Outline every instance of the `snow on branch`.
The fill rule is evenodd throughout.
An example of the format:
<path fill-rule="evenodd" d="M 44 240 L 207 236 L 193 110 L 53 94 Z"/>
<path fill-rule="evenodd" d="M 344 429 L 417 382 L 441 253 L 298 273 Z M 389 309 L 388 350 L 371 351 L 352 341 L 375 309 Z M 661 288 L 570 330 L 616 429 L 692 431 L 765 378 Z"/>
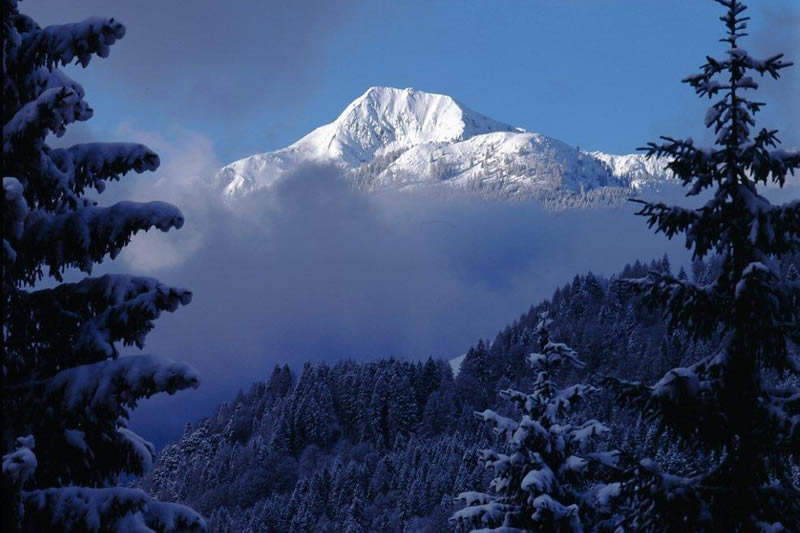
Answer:
<path fill-rule="evenodd" d="M 684 208 L 677 206 L 669 206 L 661 202 L 655 203 L 649 203 L 639 200 L 631 200 L 644 205 L 636 214 L 647 217 L 649 227 L 656 227 L 656 232 L 663 232 L 669 238 L 681 232 L 685 232 L 689 227 L 695 224 L 700 217 L 700 215 L 696 210 Z"/>
<path fill-rule="evenodd" d="M 16 112 L 12 118 L 3 126 L 3 153 L 12 154 L 19 150 L 30 150 L 30 146 L 36 146 L 41 144 L 49 130 L 61 137 L 66 130 L 66 125 L 75 121 L 88 120 L 92 115 L 92 110 L 77 91 L 64 87 L 47 89 L 34 100 L 26 104 Z M 8 171 L 9 167 L 13 169 L 13 161 L 4 161 L 3 165 Z"/>
<path fill-rule="evenodd" d="M 550 447 L 551 443 L 550 441 L 551 437 L 558 437 L 547 429 L 538 421 L 533 419 L 527 415 L 523 415 L 518 427 L 511 435 L 509 441 L 516 446 L 527 446 L 534 449 L 538 444 L 545 448 Z"/>
<path fill-rule="evenodd" d="M 25 511 L 24 515 L 25 525 L 29 531 L 57 531 L 81 533 L 108 531 L 123 531 L 151 533 L 151 529 L 147 528 L 141 514 L 150 499 L 146 493 L 138 489 L 118 487 L 107 488 L 72 487 L 51 488 L 22 492 L 22 498 Z"/>
<path fill-rule="evenodd" d="M 468 506 L 479 504 L 482 505 L 495 501 L 496 497 L 487 494 L 482 492 L 474 491 L 467 491 L 459 493 L 455 500 L 458 501 L 462 501 Z"/>
<path fill-rule="evenodd" d="M 19 255 L 17 267 L 23 270 L 21 277 L 31 284 L 42 275 L 41 264 L 48 265 L 50 275 L 61 281 L 61 274 L 66 268 L 74 266 L 85 272 L 91 273 L 93 263 L 100 262 L 107 254 L 113 259 L 138 231 L 155 227 L 163 231 L 183 226 L 184 219 L 179 209 L 172 205 L 162 202 L 139 203 L 124 201 L 109 207 L 85 206 L 72 212 L 53 214 L 37 211 L 28 216 L 26 221 L 25 234 L 16 247 Z"/>
<path fill-rule="evenodd" d="M 90 143 L 75 145 L 65 149 L 44 149 L 45 157 L 41 158 L 40 179 L 29 181 L 26 191 L 27 196 L 33 199 L 39 207 L 47 209 L 58 209 L 67 199 L 73 208 L 79 204 L 79 198 L 89 186 L 101 192 L 105 189 L 106 181 L 118 180 L 123 175 L 132 170 L 138 173 L 155 170 L 159 165 L 159 158 L 154 152 L 144 145 L 132 143 Z"/>
<path fill-rule="evenodd" d="M 187 388 L 196 388 L 199 384 L 198 374 L 191 366 L 151 355 L 134 355 L 101 362 L 69 368 L 31 387 L 30 402 L 59 407 L 63 413 L 77 413 L 91 421 L 98 415 L 107 420 L 110 414 L 115 418 L 128 416 L 125 408 L 134 408 L 140 398 L 147 398 L 162 392 L 172 393 Z"/>
<path fill-rule="evenodd" d="M 794 64 L 788 61 L 783 60 L 784 54 L 780 53 L 762 60 L 755 59 L 745 50 L 739 47 L 734 47 L 726 50 L 726 54 L 731 58 L 730 62 L 742 71 L 749 70 L 754 70 L 762 76 L 768 74 L 774 79 L 778 79 L 780 75 L 779 71 Z M 751 78 L 747 77 L 736 78 L 738 82 L 737 87 L 745 87 L 749 84 L 753 83 Z"/>
<path fill-rule="evenodd" d="M 21 88 L 27 93 L 19 96 L 27 97 L 25 101 L 34 100 L 47 90 L 55 88 L 66 88 L 75 92 L 81 98 L 85 97 L 85 92 L 82 86 L 76 81 L 60 70 L 51 70 L 45 67 L 40 67 L 32 72 L 25 81 L 25 85 Z"/>
<path fill-rule="evenodd" d="M 533 504 L 536 511 L 533 517 L 535 521 L 546 523 L 554 523 L 567 522 L 573 532 L 581 532 L 583 528 L 581 521 L 578 505 L 574 504 L 565 506 L 551 497 L 547 494 L 541 494 L 534 499 Z"/>
<path fill-rule="evenodd" d="M 78 357 L 97 354 L 108 357 L 116 355 L 115 341 L 143 348 L 145 335 L 152 329 L 154 320 L 164 311 L 174 312 L 180 305 L 187 305 L 191 300 L 192 294 L 188 290 L 169 287 L 152 278 L 108 274 L 98 278 L 88 278 L 73 284 L 63 284 L 53 289 L 46 289 L 30 293 L 29 297 L 17 305 L 29 305 L 29 316 L 35 327 L 61 332 L 60 340 L 65 344 L 53 347 Z M 24 331 L 17 335 L 25 337 Z M 59 314 L 58 310 L 67 311 Z"/>
<path fill-rule="evenodd" d="M 546 412 L 550 419 L 552 420 L 574 407 L 580 402 L 584 400 L 591 394 L 599 392 L 599 389 L 593 386 L 585 384 L 574 384 L 557 391 L 549 401 Z"/>
<path fill-rule="evenodd" d="M 543 349 L 541 353 L 534 353 L 530 354 L 527 360 L 529 364 L 535 368 L 540 368 L 551 371 L 558 367 L 563 363 L 567 363 L 578 369 L 585 367 L 585 364 L 577 358 L 577 354 L 574 350 L 564 343 L 548 342 Z"/>
<path fill-rule="evenodd" d="M 201 533 L 206 531 L 206 523 L 202 516 L 190 508 L 182 505 L 169 502 L 159 502 L 151 500 L 147 505 L 144 514 L 144 518 L 147 526 L 160 533 Z"/>
<path fill-rule="evenodd" d="M 51 69 L 59 64 L 66 65 L 74 59 L 84 67 L 88 65 L 92 55 L 96 54 L 100 57 L 108 57 L 110 46 L 125 35 L 125 27 L 113 18 L 90 17 L 82 22 L 50 26 L 24 34 L 19 49 L 18 64 L 32 64 L 36 66 L 46 66 Z"/>
<path fill-rule="evenodd" d="M 510 506 L 497 502 L 490 502 L 485 504 L 475 505 L 471 505 L 460 510 L 453 514 L 450 521 L 471 523 L 477 521 L 485 525 L 501 522 L 506 513 L 513 510 Z M 460 496 L 470 493 L 460 493 L 459 498 Z M 507 531 L 504 529 L 499 529 L 496 531 Z"/>
<path fill-rule="evenodd" d="M 747 162 L 753 179 L 766 184 L 769 177 L 775 183 L 781 186 L 785 185 L 786 174 L 793 174 L 800 166 L 800 151 L 788 151 L 781 149 L 767 150 L 765 146 L 775 146 L 777 142 L 776 131 L 762 130 L 756 138 L 752 146 L 746 147 L 742 154 L 742 158 Z"/>
<path fill-rule="evenodd" d="M 706 63 L 701 67 L 703 71 L 686 77 L 681 81 L 693 87 L 698 95 L 712 97 L 722 90 L 741 89 L 757 89 L 758 85 L 752 77 L 743 75 L 748 71 L 756 71 L 760 76 L 768 75 L 775 79 L 780 77 L 779 71 L 794 64 L 783 60 L 784 54 L 777 54 L 761 60 L 753 58 L 747 51 L 737 46 L 734 40 L 727 38 L 722 40 L 728 42 L 732 45 L 724 52 L 727 57 L 719 59 L 706 55 Z M 713 78 L 725 72 L 732 73 L 727 83 L 718 83 Z M 740 37 L 744 35 L 740 33 L 735 36 Z"/>
<path fill-rule="evenodd" d="M 690 75 L 683 79 L 682 81 L 691 85 L 695 90 L 698 95 L 712 97 L 722 90 L 730 88 L 710 78 L 712 75 L 724 70 L 724 62 L 720 64 L 708 56 L 709 63 L 708 64 L 711 68 L 703 72 Z"/>
<path fill-rule="evenodd" d="M 543 463 L 540 468 L 528 471 L 521 481 L 521 490 L 538 493 L 547 493 L 553 490 L 557 483 L 556 479 L 552 471 L 547 465 Z"/>
<path fill-rule="evenodd" d="M 568 440 L 576 445 L 579 450 L 586 448 L 594 438 L 607 434 L 611 430 L 605 425 L 596 420 L 592 419 L 576 427 L 572 427 L 567 433 Z"/>
<path fill-rule="evenodd" d="M 22 237 L 24 230 L 24 221 L 29 211 L 28 206 L 23 194 L 24 190 L 23 186 L 16 178 L 10 177 L 3 177 L 3 208 L 2 212 L 3 224 L 3 262 L 15 262 L 17 254 L 15 249 L 11 245 L 7 237 L 9 237 L 13 240 L 17 240 Z"/>
<path fill-rule="evenodd" d="M 673 368 L 653 386 L 652 391 L 653 396 L 659 398 L 668 398 L 670 401 L 683 403 L 695 401 L 701 389 L 701 384 L 699 378 L 692 368 Z"/>
<path fill-rule="evenodd" d="M 116 444 L 118 448 L 124 449 L 127 456 L 126 464 L 135 466 L 135 470 L 127 470 L 132 474 L 142 474 L 150 472 L 153 467 L 153 463 L 155 455 L 155 450 L 153 444 L 132 431 L 124 427 L 119 427 L 117 430 L 118 438 Z"/>
<path fill-rule="evenodd" d="M 74 145 L 66 149 L 59 149 L 51 150 L 49 155 L 62 171 L 72 176 L 73 182 L 71 188 L 77 194 L 81 194 L 86 186 L 93 186 L 102 192 L 102 180 L 117 179 L 131 170 L 140 173 L 157 169 L 160 163 L 159 158 L 152 150 L 142 144 L 132 143 L 89 143 Z"/>
<path fill-rule="evenodd" d="M 35 441 L 34 436 L 30 435 L 26 437 L 18 437 L 16 440 L 16 451 L 2 456 L 2 474 L 4 479 L 16 486 L 20 486 L 24 484 L 26 480 L 32 476 L 37 467 L 37 460 L 33 450 L 35 446 Z"/>
<path fill-rule="evenodd" d="M 482 412 L 475 412 L 476 417 L 484 421 L 490 422 L 493 426 L 496 433 L 500 435 L 505 434 L 511 435 L 516 430 L 519 425 L 517 422 L 509 418 L 501 416 L 494 411 L 489 409 L 487 409 Z"/>
<path fill-rule="evenodd" d="M 147 334 L 152 330 L 155 321 L 163 311 L 174 312 L 181 305 L 187 305 L 193 296 L 188 290 L 166 286 L 155 279 L 119 274 L 108 274 L 98 278 L 87 278 L 77 283 L 65 283 L 54 288 L 30 292 L 18 290 L 9 296 L 9 303 L 17 312 L 5 322 L 6 333 L 5 346 L 7 356 L 7 383 L 18 383 L 28 379 L 51 375 L 58 369 L 69 365 L 90 363 L 117 356 L 117 342 L 142 348 Z M 34 376 L 26 368 L 25 361 L 32 357 L 42 361 Z M 48 340 L 32 344 L 29 339 L 41 334 Z"/>
<path fill-rule="evenodd" d="M 529 412 L 535 409 L 541 402 L 540 396 L 527 394 L 511 389 L 507 389 L 499 392 L 499 396 L 517 406 L 522 411 Z"/>

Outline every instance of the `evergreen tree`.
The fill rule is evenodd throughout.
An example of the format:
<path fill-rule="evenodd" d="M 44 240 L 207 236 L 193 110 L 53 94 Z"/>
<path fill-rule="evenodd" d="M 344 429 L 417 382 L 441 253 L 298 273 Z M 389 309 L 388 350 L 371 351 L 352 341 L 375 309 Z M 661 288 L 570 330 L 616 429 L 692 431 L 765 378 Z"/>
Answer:
<path fill-rule="evenodd" d="M 344 518 L 342 531 L 345 533 L 366 533 L 368 529 L 364 526 L 366 521 L 363 510 L 363 503 L 359 495 L 357 494 L 353 498 L 352 503 L 347 507 Z"/>
<path fill-rule="evenodd" d="M 501 396 L 514 404 L 524 414 L 520 421 L 504 417 L 489 409 L 475 415 L 495 426 L 495 430 L 508 444 L 509 454 L 489 449 L 481 451 L 481 461 L 494 470 L 497 477 L 490 483 L 494 493 L 470 491 L 459 493 L 459 499 L 464 500 L 468 506 L 452 515 L 454 522 L 475 527 L 497 527 L 499 531 L 558 531 L 581 532 L 585 524 L 601 522 L 610 507 L 610 500 L 619 493 L 619 483 L 594 483 L 603 470 L 616 468 L 618 452 L 594 452 L 597 438 L 608 432 L 609 428 L 594 419 L 584 422 L 574 422 L 568 416 L 585 397 L 599 390 L 589 385 L 579 384 L 559 388 L 554 380 L 558 371 L 568 367 L 584 367 L 575 352 L 565 344 L 549 341 L 544 317 L 541 327 L 541 353 L 530 354 L 529 362 L 539 372 L 532 393 L 526 394 L 512 390 L 501 391 Z"/>
<path fill-rule="evenodd" d="M 276 365 L 267 385 L 268 390 L 278 397 L 281 398 L 290 392 L 294 381 L 291 371 L 287 364 L 282 365 Z"/>
<path fill-rule="evenodd" d="M 461 364 L 460 368 L 456 381 L 458 386 L 462 391 L 467 392 L 468 401 L 473 405 L 485 405 L 488 401 L 489 396 L 492 392 L 491 373 L 489 357 L 489 351 L 486 343 L 481 338 L 475 347 L 471 347 L 466 354 Z"/>
<path fill-rule="evenodd" d="M 386 375 L 386 371 L 381 371 L 374 385 L 372 396 L 368 405 L 369 419 L 369 425 L 364 428 L 364 434 L 363 439 L 368 441 L 372 439 L 377 442 L 380 446 L 390 448 L 392 444 L 390 432 L 390 424 L 389 411 L 391 400 L 392 391 L 389 386 L 389 379 Z"/>
<path fill-rule="evenodd" d="M 634 462 L 630 468 L 631 479 L 623 488 L 628 500 L 626 524 L 633 529 L 653 531 L 703 531 L 800 531 L 800 494 L 789 478 L 789 456 L 800 448 L 800 391 L 791 385 L 781 386 L 772 378 L 774 371 L 797 374 L 800 369 L 788 351 L 787 336 L 800 329 L 800 308 L 792 303 L 799 289 L 781 280 L 776 259 L 800 249 L 800 202 L 774 206 L 759 193 L 759 186 L 772 182 L 783 187 L 787 175 L 800 165 L 800 153 L 778 149 L 777 131 L 762 129 L 753 135 L 754 116 L 765 104 L 748 99 L 745 92 L 759 87 L 752 75 L 779 77 L 779 71 L 791 65 L 780 54 L 758 61 L 738 45 L 746 28 L 745 6 L 739 0 L 715 0 L 724 6 L 726 54 L 721 58 L 708 57 L 700 72 L 684 79 L 702 97 L 720 97 L 707 111 L 704 124 L 717 134 L 713 148 L 696 147 L 691 138 L 683 140 L 664 137 L 662 143 L 648 143 L 647 155 L 670 158 L 669 167 L 688 189 L 687 196 L 710 190 L 714 194 L 698 209 L 644 202 L 640 212 L 656 230 L 670 238 L 683 232 L 696 260 L 713 253 L 718 256 L 695 283 L 673 277 L 667 272 L 655 272 L 634 284 L 652 306 L 661 308 L 672 327 L 685 329 L 694 340 L 722 339 L 714 352 L 688 368 L 674 368 L 652 387 L 608 379 L 620 398 L 683 437 L 685 445 L 697 453 L 710 450 L 716 459 L 697 475 L 662 472 L 650 458 Z"/>
<path fill-rule="evenodd" d="M 791 283 L 796 283 L 800 278 L 800 274 L 794 264 L 791 264 L 787 270 L 786 276 L 786 280 Z"/>
<path fill-rule="evenodd" d="M 390 389 L 394 392 L 389 408 L 389 437 L 393 443 L 395 438 L 401 435 L 405 436 L 412 430 L 416 420 L 418 419 L 418 409 L 414 392 L 407 377 L 401 374 L 395 374 L 392 378 L 390 385 Z"/>
<path fill-rule="evenodd" d="M 2 268 L 3 304 L 2 411 L 3 531 L 169 531 L 206 529 L 203 519 L 187 507 L 154 501 L 142 490 L 117 487 L 120 474 L 142 475 L 153 466 L 154 447 L 126 427 L 129 413 L 141 398 L 196 386 L 199 378 L 191 367 L 145 355 L 118 357 L 119 344 L 141 346 L 161 311 L 173 311 L 191 300 L 190 292 L 160 284 L 157 280 L 126 275 L 87 277 L 77 283 L 63 283 L 66 269 L 91 274 L 92 266 L 107 257 L 114 258 L 138 230 L 180 228 L 184 220 L 178 208 L 161 202 L 143 203 L 122 202 L 102 208 L 85 196 L 91 187 L 101 193 L 106 185 L 130 171 L 141 172 L 158 168 L 159 157 L 144 145 L 116 143 L 77 144 L 68 148 L 51 148 L 45 140 L 50 133 L 60 137 L 71 122 L 88 120 L 92 115 L 81 86 L 57 68 L 74 60 L 85 68 L 93 55 L 107 57 L 111 45 L 124 36 L 125 27 L 113 19 L 91 18 L 79 23 L 44 27 L 18 11 L 17 0 L 2 0 L 3 28 L 2 95 L 3 151 Z"/>

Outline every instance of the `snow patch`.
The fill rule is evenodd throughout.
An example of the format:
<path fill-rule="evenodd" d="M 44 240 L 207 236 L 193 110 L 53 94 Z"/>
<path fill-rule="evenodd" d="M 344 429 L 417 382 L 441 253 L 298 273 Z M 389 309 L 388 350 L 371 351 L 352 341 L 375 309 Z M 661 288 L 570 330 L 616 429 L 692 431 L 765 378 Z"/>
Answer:
<path fill-rule="evenodd" d="M 457 377 L 460 371 L 461 366 L 467 354 L 466 353 L 451 359 L 448 362 L 452 371 L 454 377 Z"/>

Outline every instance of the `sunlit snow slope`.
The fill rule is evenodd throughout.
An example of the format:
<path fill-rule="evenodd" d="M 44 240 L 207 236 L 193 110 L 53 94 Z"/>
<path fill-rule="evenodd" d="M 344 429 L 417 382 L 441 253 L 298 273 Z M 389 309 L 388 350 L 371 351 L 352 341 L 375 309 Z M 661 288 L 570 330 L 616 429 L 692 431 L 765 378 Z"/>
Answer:
<path fill-rule="evenodd" d="M 329 163 L 340 168 L 356 187 L 369 191 L 392 189 L 404 190 L 424 188 L 450 193 L 468 193 L 484 197 L 506 199 L 537 199 L 554 208 L 617 202 L 637 189 L 669 179 L 663 161 L 649 160 L 638 154 L 617 156 L 596 152 L 585 152 L 558 140 L 493 120 L 470 109 L 448 96 L 407 89 L 372 87 L 349 105 L 335 121 L 318 128 L 288 147 L 239 160 L 221 169 L 217 179 L 223 195 L 229 201 L 270 186 L 305 162 Z"/>

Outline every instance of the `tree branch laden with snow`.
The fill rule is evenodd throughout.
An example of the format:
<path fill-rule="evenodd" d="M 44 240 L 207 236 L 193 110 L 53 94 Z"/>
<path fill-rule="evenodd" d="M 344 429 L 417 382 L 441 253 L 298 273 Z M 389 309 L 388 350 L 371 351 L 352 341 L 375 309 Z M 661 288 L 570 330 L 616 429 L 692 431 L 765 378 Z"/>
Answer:
<path fill-rule="evenodd" d="M 3 201 L 2 220 L 3 343 L 1 400 L 5 419 L 2 438 L 3 484 L 2 518 L 4 531 L 149 532 L 205 531 L 205 522 L 196 512 L 178 505 L 152 501 L 145 492 L 116 486 L 121 474 L 142 475 L 153 467 L 154 446 L 127 428 L 129 413 L 142 398 L 197 387 L 200 378 L 190 366 L 149 355 L 119 356 L 120 345 L 142 348 L 155 319 L 164 311 L 173 311 L 192 300 L 188 290 L 165 286 L 154 279 L 116 274 L 62 284 L 65 272 L 90 274 L 95 264 L 114 258 L 138 231 L 156 228 L 165 231 L 183 226 L 184 218 L 179 209 L 163 202 L 121 202 L 105 207 L 84 197 L 90 187 L 102 194 L 106 184 L 130 172 L 155 171 L 160 158 L 146 146 L 130 143 L 90 143 L 55 149 L 47 145 L 48 135 L 62 136 L 72 122 L 89 120 L 93 113 L 81 85 L 56 68 L 74 61 L 85 68 L 92 56 L 107 57 L 111 45 L 124 36 L 125 27 L 115 19 L 91 18 L 79 23 L 41 27 L 18 10 L 17 0 L 0 0 L 3 4 L 3 104 L 0 114 L 3 126 Z"/>

